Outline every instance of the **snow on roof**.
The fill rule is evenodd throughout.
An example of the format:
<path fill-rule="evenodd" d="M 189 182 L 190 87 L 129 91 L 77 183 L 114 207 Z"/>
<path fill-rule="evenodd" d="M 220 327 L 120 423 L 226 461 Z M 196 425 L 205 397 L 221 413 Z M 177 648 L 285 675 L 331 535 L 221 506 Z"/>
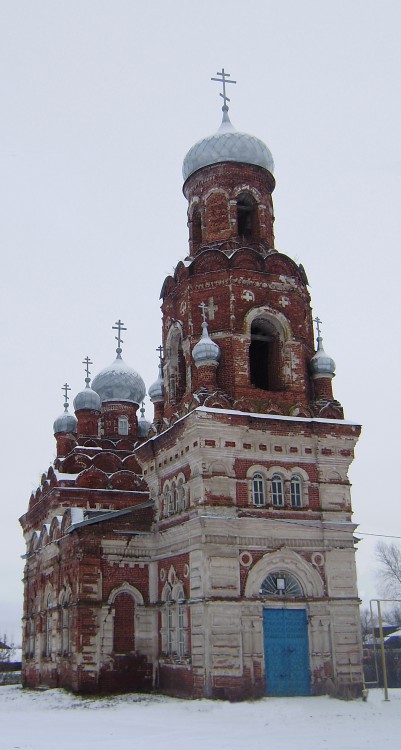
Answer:
<path fill-rule="evenodd" d="M 75 481 L 79 474 L 77 473 L 67 473 L 59 472 L 58 470 L 54 470 L 55 475 L 58 481 Z"/>
<path fill-rule="evenodd" d="M 250 417 L 254 419 L 264 419 L 264 420 L 311 423 L 339 425 L 345 425 L 355 427 L 361 426 L 359 422 L 352 421 L 341 419 L 332 419 L 313 417 L 300 417 L 271 414 L 258 413 L 238 411 L 233 409 L 223 409 L 212 407 L 199 406 L 178 419 L 162 433 L 155 434 L 142 444 L 143 445 L 154 440 L 167 433 L 173 426 L 186 419 L 195 412 L 200 412 L 214 414 L 220 414 L 234 416 L 241 416 Z"/>

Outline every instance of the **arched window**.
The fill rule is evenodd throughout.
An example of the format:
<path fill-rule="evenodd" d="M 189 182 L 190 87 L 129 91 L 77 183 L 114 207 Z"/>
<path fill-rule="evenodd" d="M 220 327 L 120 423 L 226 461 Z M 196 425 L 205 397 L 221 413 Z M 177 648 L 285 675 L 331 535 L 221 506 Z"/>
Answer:
<path fill-rule="evenodd" d="M 261 506 L 265 505 L 265 484 L 263 476 L 259 473 L 255 473 L 252 478 L 252 501 L 255 506 Z"/>
<path fill-rule="evenodd" d="M 280 507 L 284 505 L 284 492 L 283 481 L 282 477 L 278 474 L 273 474 L 271 481 L 271 485 L 272 505 L 276 507 Z"/>
<path fill-rule="evenodd" d="M 113 650 L 117 653 L 127 653 L 135 650 L 135 601 L 129 593 L 123 592 L 116 595 L 114 602 L 114 621 Z"/>
<path fill-rule="evenodd" d="M 180 479 L 178 483 L 178 496 L 179 510 L 181 511 L 185 510 L 186 506 L 186 496 L 184 483 L 182 479 Z"/>
<path fill-rule="evenodd" d="M 61 652 L 64 656 L 70 654 L 71 650 L 71 596 L 66 596 L 62 599 L 61 606 Z"/>
<path fill-rule="evenodd" d="M 257 204 L 253 196 L 247 192 L 241 192 L 237 199 L 237 222 L 238 236 L 250 240 L 259 240 L 259 230 L 258 209 Z"/>
<path fill-rule="evenodd" d="M 263 390 L 278 390 L 280 383 L 280 342 L 278 333 L 273 324 L 269 321 L 263 318 L 257 318 L 252 322 L 251 329 L 251 341 L 249 351 L 250 379 L 252 385 Z"/>
<path fill-rule="evenodd" d="M 165 485 L 163 489 L 162 500 L 162 515 L 167 516 L 168 516 L 169 512 L 169 498 L 170 490 L 169 485 Z"/>
<path fill-rule="evenodd" d="M 169 395 L 169 401 L 173 404 L 179 402 L 183 396 L 186 390 L 186 370 L 185 359 L 182 347 L 182 335 L 181 328 L 177 325 L 169 338 L 167 352 L 168 350 L 166 365 L 168 373 Z"/>
<path fill-rule="evenodd" d="M 202 235 L 201 214 L 199 206 L 195 206 L 192 214 L 191 229 L 191 233 L 193 253 L 195 254 L 199 248 L 202 242 Z"/>
<path fill-rule="evenodd" d="M 172 487 L 172 512 L 176 514 L 179 510 L 179 495 L 177 486 L 175 482 L 173 482 Z"/>
<path fill-rule="evenodd" d="M 52 649 L 52 616 L 51 605 L 52 607 L 51 598 L 51 594 L 48 594 L 46 605 L 46 614 L 45 637 L 45 656 L 50 657 Z"/>
<path fill-rule="evenodd" d="M 128 418 L 125 416 L 119 416 L 118 419 L 118 434 L 121 435 L 128 435 Z"/>
<path fill-rule="evenodd" d="M 35 651 L 35 646 L 36 628 L 35 619 L 34 617 L 30 617 L 27 623 L 27 641 L 26 654 L 27 658 L 33 658 Z"/>
<path fill-rule="evenodd" d="M 172 599 L 170 589 L 166 595 L 166 603 L 167 613 L 166 622 L 166 650 L 167 654 L 171 655 L 173 651 L 173 632 L 174 628 L 173 615 L 173 608 L 171 599 Z"/>
<path fill-rule="evenodd" d="M 172 488 L 168 490 L 168 515 L 172 515 L 174 512 L 174 493 L 173 488 Z"/>
<path fill-rule="evenodd" d="M 270 596 L 303 597 L 304 593 L 299 581 L 291 574 L 283 571 L 280 571 L 269 574 L 263 581 L 259 592 L 261 595 Z"/>
<path fill-rule="evenodd" d="M 178 657 L 182 658 L 185 654 L 186 647 L 185 640 L 185 617 L 186 611 L 183 603 L 184 601 L 184 592 L 182 588 L 178 593 L 177 598 L 178 601 L 177 606 L 177 653 Z"/>
<path fill-rule="evenodd" d="M 290 495 L 291 507 L 298 508 L 302 507 L 302 486 L 301 479 L 297 476 L 291 478 L 290 485 Z"/>

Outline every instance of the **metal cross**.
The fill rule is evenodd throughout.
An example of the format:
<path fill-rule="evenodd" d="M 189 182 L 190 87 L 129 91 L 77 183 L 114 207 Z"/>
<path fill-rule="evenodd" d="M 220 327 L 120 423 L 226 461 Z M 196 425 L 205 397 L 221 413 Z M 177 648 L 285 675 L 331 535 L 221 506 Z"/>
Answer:
<path fill-rule="evenodd" d="M 162 363 L 163 357 L 163 347 L 161 344 L 156 350 L 159 354 L 160 365 Z"/>
<path fill-rule="evenodd" d="M 120 319 L 116 322 L 115 326 L 112 326 L 112 329 L 118 331 L 118 335 L 114 338 L 117 340 L 118 344 L 117 353 L 118 357 L 120 357 L 121 351 L 121 343 L 124 343 L 121 337 L 121 331 L 123 330 L 127 330 L 127 329 L 121 321 Z"/>
<path fill-rule="evenodd" d="M 86 375 L 86 380 L 89 379 L 90 373 L 89 369 L 89 365 L 92 365 L 93 363 L 88 356 L 87 356 L 82 363 L 87 366 L 85 367 Z"/>
<path fill-rule="evenodd" d="M 321 333 L 320 329 L 320 325 L 322 322 L 318 317 L 317 315 L 316 318 L 313 319 L 316 324 L 317 332 L 317 336 L 320 337 L 320 333 Z"/>
<path fill-rule="evenodd" d="M 217 72 L 216 75 L 220 77 L 218 78 L 211 77 L 211 81 L 216 81 L 223 84 L 223 93 L 220 93 L 220 95 L 223 99 L 224 103 L 223 106 L 223 110 L 228 110 L 227 102 L 231 102 L 229 98 L 226 94 L 226 84 L 228 83 L 232 84 L 236 84 L 237 82 L 233 80 L 229 80 L 230 78 L 230 74 L 225 72 L 223 67 L 221 72 Z"/>
<path fill-rule="evenodd" d="M 68 408 L 68 403 L 69 399 L 68 392 L 69 391 L 72 389 L 70 387 L 66 382 L 62 388 L 63 393 L 64 391 L 64 397 L 65 401 L 64 405 L 66 412 Z"/>
<path fill-rule="evenodd" d="M 207 305 L 203 302 L 198 306 L 201 308 L 202 312 L 203 323 L 206 323 L 207 321 L 206 315 Z"/>

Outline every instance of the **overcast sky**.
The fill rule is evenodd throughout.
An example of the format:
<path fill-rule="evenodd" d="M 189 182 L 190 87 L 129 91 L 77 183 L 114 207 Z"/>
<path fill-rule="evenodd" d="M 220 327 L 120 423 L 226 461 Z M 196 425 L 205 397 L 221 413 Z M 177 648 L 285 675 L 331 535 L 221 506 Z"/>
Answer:
<path fill-rule="evenodd" d="M 182 194 L 181 162 L 192 143 L 218 129 L 221 117 L 219 86 L 209 80 L 223 65 L 239 83 L 230 88 L 232 122 L 237 128 L 261 137 L 273 152 L 277 185 L 274 195 L 277 248 L 303 264 L 309 277 L 314 312 L 322 319 L 325 349 L 338 363 L 334 390 L 348 418 L 364 424 L 352 471 L 354 518 L 362 530 L 358 558 L 360 595 L 365 599 L 383 593 L 374 576 L 376 538 L 367 534 L 401 535 L 399 461 L 400 399 L 398 391 L 400 366 L 401 108 L 401 5 L 398 0 L 223 0 L 139 2 L 135 0 L 0 0 L 0 182 L 2 451 L 2 539 L 0 547 L 0 630 L 18 641 L 22 601 L 23 539 L 17 519 L 26 511 L 29 497 L 55 456 L 52 422 L 62 410 L 62 384 L 69 381 L 73 395 L 85 385 L 82 361 L 88 354 L 94 362 L 93 374 L 115 359 L 114 322 L 120 317 L 127 327 L 122 356 L 150 384 L 157 378 L 157 347 L 160 342 L 160 291 L 164 278 L 187 252 L 186 202 Z"/>

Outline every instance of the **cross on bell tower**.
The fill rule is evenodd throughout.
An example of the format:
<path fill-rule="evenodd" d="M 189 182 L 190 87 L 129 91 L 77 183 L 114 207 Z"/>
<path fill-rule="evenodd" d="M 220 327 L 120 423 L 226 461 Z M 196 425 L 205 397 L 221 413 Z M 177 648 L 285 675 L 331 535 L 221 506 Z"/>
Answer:
<path fill-rule="evenodd" d="M 220 95 L 223 99 L 223 112 L 227 112 L 228 110 L 227 102 L 230 102 L 230 100 L 226 93 L 226 84 L 236 84 L 237 82 L 233 80 L 230 80 L 230 74 L 225 72 L 224 68 L 222 68 L 222 71 L 216 73 L 217 78 L 213 77 L 211 79 L 212 81 L 216 81 L 222 84 L 223 88 L 222 94 L 220 91 Z"/>

